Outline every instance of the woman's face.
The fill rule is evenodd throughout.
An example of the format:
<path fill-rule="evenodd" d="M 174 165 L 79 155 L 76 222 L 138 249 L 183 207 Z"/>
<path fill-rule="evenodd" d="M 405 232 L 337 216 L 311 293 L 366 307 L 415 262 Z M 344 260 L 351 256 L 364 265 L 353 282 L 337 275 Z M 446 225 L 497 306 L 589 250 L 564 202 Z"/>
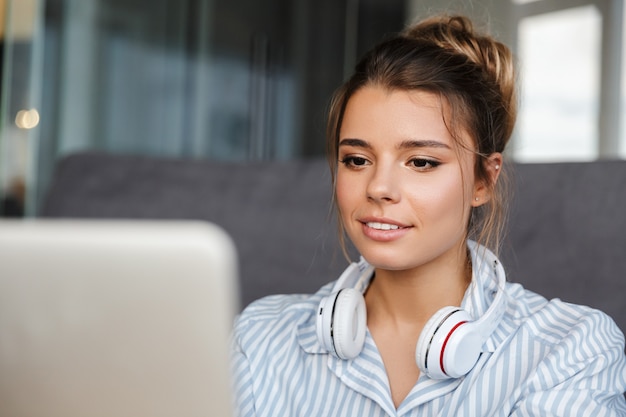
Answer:
<path fill-rule="evenodd" d="M 375 86 L 366 86 L 357 91 L 348 101 L 339 136 L 336 194 L 341 218 L 348 235 L 361 254 L 375 267 L 390 270 L 408 270 L 451 260 L 453 256 L 465 255 L 464 242 L 471 206 L 482 205 L 483 187 L 475 184 L 473 170 L 474 156 L 472 152 L 456 145 L 443 120 L 444 107 L 438 95 L 422 91 L 390 90 Z M 464 133 L 461 139 L 468 148 L 472 149 L 470 136 Z"/>

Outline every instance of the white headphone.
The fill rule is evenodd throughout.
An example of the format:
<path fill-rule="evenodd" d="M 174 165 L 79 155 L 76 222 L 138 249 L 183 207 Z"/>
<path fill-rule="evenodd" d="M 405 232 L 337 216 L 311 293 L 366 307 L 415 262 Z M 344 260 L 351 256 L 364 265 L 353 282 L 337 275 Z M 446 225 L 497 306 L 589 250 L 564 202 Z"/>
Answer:
<path fill-rule="evenodd" d="M 316 327 L 318 340 L 324 349 L 341 359 L 352 359 L 359 355 L 364 343 L 366 331 L 366 310 L 363 294 L 374 272 L 374 268 L 361 257 L 358 263 L 352 262 L 338 279 L 330 295 L 321 299 L 319 304 Z"/>
<path fill-rule="evenodd" d="M 499 324 L 506 308 L 506 304 L 503 292 L 505 281 L 505 274 L 501 264 L 492 252 L 472 241 L 467 242 L 473 249 L 472 253 L 481 252 L 482 257 L 473 255 L 474 268 L 478 271 L 480 262 L 487 262 L 493 269 L 498 281 L 498 290 L 490 306 L 482 317 L 474 321 L 469 313 L 459 307 L 448 306 L 441 309 L 432 316 L 423 328 L 417 344 L 415 354 L 417 365 L 422 373 L 434 379 L 458 378 L 468 373 L 475 365 L 480 355 L 484 343 Z M 320 301 L 317 318 L 317 338 L 322 347 L 340 359 L 353 359 L 359 355 L 363 347 L 366 331 L 366 314 L 363 294 L 368 286 L 375 269 L 361 257 L 359 262 L 350 264 L 339 278 L 330 295 Z"/>

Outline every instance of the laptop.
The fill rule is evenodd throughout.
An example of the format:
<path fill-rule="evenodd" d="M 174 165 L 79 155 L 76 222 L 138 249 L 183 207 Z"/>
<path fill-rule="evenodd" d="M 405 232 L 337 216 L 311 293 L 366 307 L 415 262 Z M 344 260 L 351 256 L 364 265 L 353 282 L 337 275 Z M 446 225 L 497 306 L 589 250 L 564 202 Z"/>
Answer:
<path fill-rule="evenodd" d="M 230 237 L 215 224 L 191 221 L 47 220 L 0 221 L 0 417 L 87 417 L 230 416 L 232 408 L 228 341 L 234 316 L 239 309 L 236 250 Z"/>

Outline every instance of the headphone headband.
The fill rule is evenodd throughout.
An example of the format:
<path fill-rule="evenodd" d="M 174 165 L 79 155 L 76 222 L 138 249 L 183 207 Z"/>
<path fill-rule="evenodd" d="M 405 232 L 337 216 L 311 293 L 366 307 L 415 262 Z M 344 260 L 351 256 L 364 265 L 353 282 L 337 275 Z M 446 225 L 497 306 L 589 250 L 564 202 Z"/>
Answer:
<path fill-rule="evenodd" d="M 353 288 L 363 294 L 367 288 L 374 272 L 374 268 L 361 256 L 358 263 L 353 261 L 340 276 L 334 286 L 332 292 L 334 293 L 346 288 Z"/>
<path fill-rule="evenodd" d="M 473 268 L 474 274 L 485 266 L 492 269 L 497 279 L 497 290 L 493 299 L 490 305 L 483 315 L 473 323 L 480 334 L 483 344 L 497 327 L 506 309 L 506 304 L 504 301 L 504 290 L 506 279 L 506 275 L 503 267 L 493 252 L 487 248 L 473 241 L 468 240 L 468 245 L 471 249 Z"/>

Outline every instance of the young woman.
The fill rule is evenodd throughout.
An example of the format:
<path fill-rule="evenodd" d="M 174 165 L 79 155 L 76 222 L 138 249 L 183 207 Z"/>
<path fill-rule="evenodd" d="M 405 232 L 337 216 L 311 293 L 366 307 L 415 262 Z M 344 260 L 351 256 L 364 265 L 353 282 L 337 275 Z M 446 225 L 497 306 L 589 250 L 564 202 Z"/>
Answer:
<path fill-rule="evenodd" d="M 362 255 L 360 263 L 353 263 L 337 282 L 328 284 L 312 296 L 273 296 L 252 304 L 242 313 L 234 329 L 234 358 L 237 408 L 241 416 L 595 416 L 625 416 L 626 364 L 623 335 L 609 317 L 590 308 L 547 300 L 505 280 L 504 271 L 493 252 L 497 251 L 505 201 L 502 176 L 507 166 L 502 154 L 513 130 L 516 114 L 515 74 L 509 49 L 491 37 L 475 32 L 469 20 L 462 17 L 436 17 L 419 23 L 372 49 L 357 66 L 354 74 L 335 94 L 329 115 L 328 150 L 341 228 Z"/>

